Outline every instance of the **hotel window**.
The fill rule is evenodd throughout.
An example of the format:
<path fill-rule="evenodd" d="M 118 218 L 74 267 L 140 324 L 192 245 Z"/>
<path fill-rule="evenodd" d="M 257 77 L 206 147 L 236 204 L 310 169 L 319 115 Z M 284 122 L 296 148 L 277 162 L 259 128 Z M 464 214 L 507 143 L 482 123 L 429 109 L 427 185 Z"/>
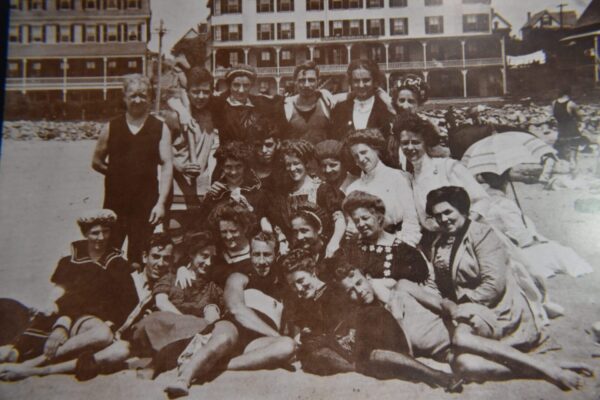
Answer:
<path fill-rule="evenodd" d="M 332 24 L 332 28 L 330 34 L 332 36 L 342 36 L 343 34 L 343 21 L 333 21 Z"/>
<path fill-rule="evenodd" d="M 116 68 L 117 64 L 116 61 L 112 60 L 114 61 L 109 61 L 108 64 L 108 68 Z"/>
<path fill-rule="evenodd" d="M 257 40 L 272 40 L 274 39 L 273 24 L 257 24 Z"/>
<path fill-rule="evenodd" d="M 30 33 L 29 38 L 30 42 L 43 42 L 44 40 L 43 33 L 44 35 L 43 27 L 41 26 L 31 26 L 30 29 Z"/>
<path fill-rule="evenodd" d="M 118 9 L 118 1 L 116 0 L 105 0 L 106 2 L 106 9 Z"/>
<path fill-rule="evenodd" d="M 362 20 L 351 20 L 349 24 L 349 32 L 350 36 L 358 36 L 362 35 L 362 31 L 361 26 Z"/>
<path fill-rule="evenodd" d="M 221 2 L 218 0 L 217 1 L 213 1 L 213 15 L 221 15 Z"/>
<path fill-rule="evenodd" d="M 226 6 L 226 10 L 223 10 L 223 13 L 241 13 L 241 4 L 240 0 L 227 0 Z"/>
<path fill-rule="evenodd" d="M 294 11 L 294 1 L 292 0 L 277 0 L 277 8 L 279 12 L 283 12 Z"/>
<path fill-rule="evenodd" d="M 127 40 L 130 41 L 138 41 L 138 29 L 137 25 L 128 25 L 127 28 Z"/>
<path fill-rule="evenodd" d="M 72 10 L 73 8 L 73 2 L 70 0 L 59 0 L 57 3 L 57 8 L 60 10 Z"/>
<path fill-rule="evenodd" d="M 407 35 L 408 33 L 408 18 L 393 18 L 391 19 L 390 20 L 390 34 L 393 35 Z"/>
<path fill-rule="evenodd" d="M 21 41 L 20 38 L 20 27 L 18 26 L 10 26 L 9 39 L 10 42 L 16 43 Z"/>
<path fill-rule="evenodd" d="M 282 50 L 281 53 L 281 60 L 284 61 L 291 61 L 292 57 L 292 54 L 290 50 Z"/>
<path fill-rule="evenodd" d="M 32 65 L 32 69 L 35 71 L 41 71 L 41 63 L 39 62 L 34 62 Z M 62 68 L 62 62 L 61 64 L 61 70 Z"/>
<path fill-rule="evenodd" d="M 89 26 L 85 26 L 85 41 L 88 42 L 96 42 L 97 40 L 97 27 L 93 25 L 87 25 Z"/>
<path fill-rule="evenodd" d="M 135 60 L 131 60 L 129 61 L 128 62 L 128 67 L 129 69 L 133 69 L 137 68 L 138 64 L 139 63 Z"/>
<path fill-rule="evenodd" d="M 261 13 L 262 12 L 273 12 L 274 10 L 274 4 L 273 0 L 257 0 L 257 12 Z"/>
<path fill-rule="evenodd" d="M 294 23 L 288 23 L 280 23 L 277 25 L 278 35 L 278 39 L 283 40 L 295 39 L 294 38 Z"/>
<path fill-rule="evenodd" d="M 307 0 L 306 3 L 306 7 L 307 11 L 316 10 L 323 10 L 324 8 L 324 0 Z"/>
<path fill-rule="evenodd" d="M 21 0 L 11 0 L 10 3 L 10 9 L 20 10 L 22 9 L 22 5 Z"/>
<path fill-rule="evenodd" d="M 97 7 L 97 1 L 95 0 L 86 0 L 84 3 L 84 8 L 87 9 L 96 9 Z"/>
<path fill-rule="evenodd" d="M 315 59 L 319 59 L 321 56 L 321 52 L 319 48 L 315 48 L 313 51 L 313 58 Z"/>
<path fill-rule="evenodd" d="M 31 0 L 29 4 L 29 9 L 32 10 L 37 10 L 46 9 L 46 1 L 44 0 Z"/>
<path fill-rule="evenodd" d="M 86 69 L 96 69 L 96 62 L 94 61 L 90 61 L 86 62 Z"/>
<path fill-rule="evenodd" d="M 319 38 L 323 37 L 324 29 L 324 22 L 322 21 L 310 21 L 312 22 L 307 22 L 307 38 Z"/>
<path fill-rule="evenodd" d="M 107 25 L 106 28 L 106 41 L 109 42 L 114 42 L 118 41 L 118 29 L 117 25 Z"/>
<path fill-rule="evenodd" d="M 261 61 L 266 62 L 270 61 L 271 59 L 271 52 L 267 50 L 265 50 L 261 52 Z"/>
<path fill-rule="evenodd" d="M 9 72 L 14 73 L 16 73 L 19 69 L 19 64 L 15 62 L 9 62 Z"/>
<path fill-rule="evenodd" d="M 135 9 L 140 8 L 140 3 L 139 5 L 138 0 L 127 0 L 127 8 L 131 9 Z"/>
<path fill-rule="evenodd" d="M 68 70 L 69 68 L 68 60 L 67 62 L 63 61 L 61 61 L 60 64 L 60 69 L 63 70 Z"/>
<path fill-rule="evenodd" d="M 348 3 L 347 8 L 362 8 L 362 0 L 348 0 Z"/>
<path fill-rule="evenodd" d="M 396 44 L 390 48 L 391 55 L 391 59 L 395 61 L 402 61 L 406 59 L 406 49 L 404 45 L 400 44 Z"/>
<path fill-rule="evenodd" d="M 233 24 L 228 26 L 228 40 L 233 41 L 237 41 L 242 39 L 241 34 L 241 25 Z"/>
<path fill-rule="evenodd" d="M 389 0 L 389 3 L 390 7 L 407 7 L 407 0 Z"/>
<path fill-rule="evenodd" d="M 64 43 L 68 43 L 72 41 L 71 32 L 71 26 L 61 25 L 59 28 L 58 42 Z"/>
<path fill-rule="evenodd" d="M 239 54 L 237 51 L 233 51 L 229 53 L 229 61 L 230 65 L 231 65 L 239 64 Z"/>
<path fill-rule="evenodd" d="M 425 0 L 425 6 L 438 6 L 443 4 L 443 0 Z"/>
<path fill-rule="evenodd" d="M 384 20 L 382 19 L 370 19 L 368 20 L 367 21 L 367 34 L 369 35 L 378 36 L 385 35 L 384 28 Z"/>
<path fill-rule="evenodd" d="M 384 6 L 384 0 L 367 0 L 367 8 L 383 8 Z"/>
<path fill-rule="evenodd" d="M 463 32 L 488 32 L 490 28 L 489 14 L 469 14 L 467 15 L 463 15 Z"/>
<path fill-rule="evenodd" d="M 541 25 L 544 26 L 551 26 L 552 24 L 552 18 L 550 15 L 546 14 L 542 17 L 541 21 Z"/>
<path fill-rule="evenodd" d="M 431 16 L 429 17 L 425 17 L 425 30 L 426 34 L 440 34 L 444 32 L 443 25 L 443 17 L 441 16 Z"/>
<path fill-rule="evenodd" d="M 222 30 L 221 32 L 222 27 L 220 26 L 214 26 L 212 27 L 213 33 L 213 40 L 218 42 L 222 41 Z"/>
<path fill-rule="evenodd" d="M 330 1 L 329 6 L 329 8 L 336 9 L 340 9 L 344 8 L 343 1 L 341 0 L 328 0 Z"/>

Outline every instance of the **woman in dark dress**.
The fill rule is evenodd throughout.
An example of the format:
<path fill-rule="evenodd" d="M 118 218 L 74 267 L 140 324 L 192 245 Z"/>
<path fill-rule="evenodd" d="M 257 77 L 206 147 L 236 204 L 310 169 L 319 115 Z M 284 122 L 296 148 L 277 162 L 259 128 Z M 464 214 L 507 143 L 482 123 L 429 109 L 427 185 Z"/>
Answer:
<path fill-rule="evenodd" d="M 344 211 L 353 221 L 359 233 L 360 238 L 359 247 L 349 247 L 347 250 L 351 260 L 361 260 L 356 262 L 366 274 L 375 279 L 390 278 L 394 280 L 407 279 L 419 283 L 425 282 L 429 275 L 427 263 L 425 259 L 417 249 L 399 240 L 397 236 L 385 231 L 384 226 L 385 205 L 381 199 L 376 196 L 360 191 L 354 191 L 349 194 L 344 201 L 343 206 Z"/>
<path fill-rule="evenodd" d="M 347 77 L 354 96 L 336 105 L 332 114 L 332 124 L 334 128 L 332 139 L 343 140 L 349 132 L 359 129 L 376 128 L 382 132 L 386 139 L 389 135 L 393 113 L 376 93 L 376 89 L 381 85 L 381 73 L 376 63 L 366 59 L 361 59 L 350 62 L 347 71 Z"/>

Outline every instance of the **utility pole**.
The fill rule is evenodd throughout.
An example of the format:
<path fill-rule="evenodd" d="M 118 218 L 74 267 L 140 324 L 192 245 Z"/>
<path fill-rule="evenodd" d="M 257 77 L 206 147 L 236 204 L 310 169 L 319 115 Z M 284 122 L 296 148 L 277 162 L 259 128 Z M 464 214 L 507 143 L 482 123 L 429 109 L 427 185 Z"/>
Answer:
<path fill-rule="evenodd" d="M 163 37 L 167 31 L 164 27 L 164 22 L 161 18 L 159 29 L 154 31 L 157 32 L 159 36 L 158 64 L 157 83 L 156 99 L 155 110 L 157 114 L 160 110 L 161 86 L 162 62 L 162 41 Z"/>
<path fill-rule="evenodd" d="M 562 3 L 557 6 L 559 9 L 559 26 L 562 31 L 563 28 L 563 8 L 568 5 L 564 3 Z"/>

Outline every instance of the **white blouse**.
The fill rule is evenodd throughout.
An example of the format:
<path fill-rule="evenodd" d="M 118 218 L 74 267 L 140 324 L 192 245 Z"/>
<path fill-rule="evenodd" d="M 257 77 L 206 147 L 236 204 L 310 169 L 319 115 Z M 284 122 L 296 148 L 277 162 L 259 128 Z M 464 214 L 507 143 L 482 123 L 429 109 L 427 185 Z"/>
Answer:
<path fill-rule="evenodd" d="M 353 122 L 355 129 L 366 129 L 367 125 L 375 100 L 375 96 L 371 96 L 370 98 L 364 101 L 361 101 L 355 98 L 353 108 Z"/>

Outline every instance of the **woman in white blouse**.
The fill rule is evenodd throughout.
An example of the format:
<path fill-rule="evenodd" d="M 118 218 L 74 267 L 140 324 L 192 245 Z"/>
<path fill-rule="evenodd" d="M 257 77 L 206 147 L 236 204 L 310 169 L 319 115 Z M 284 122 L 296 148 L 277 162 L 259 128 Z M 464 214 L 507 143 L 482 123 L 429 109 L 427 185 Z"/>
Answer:
<path fill-rule="evenodd" d="M 417 216 L 410 180 L 407 173 L 389 167 L 381 161 L 381 155 L 385 152 L 386 140 L 378 129 L 371 128 L 352 132 L 346 139 L 345 144 L 361 172 L 360 178 L 355 181 L 346 188 L 345 193 L 348 194 L 354 191 L 362 191 L 381 198 L 385 206 L 384 228 L 389 232 L 397 234 L 401 241 L 414 246 L 419 243 L 421 236 L 420 227 Z"/>
<path fill-rule="evenodd" d="M 392 129 L 393 135 L 397 137 L 400 145 L 397 151 L 402 152 L 410 164 L 407 169 L 411 172 L 411 178 L 415 204 L 420 224 L 429 231 L 438 231 L 439 227 L 435 220 L 426 213 L 425 208 L 427 195 L 430 191 L 446 186 L 459 186 L 466 190 L 472 203 L 471 212 L 471 219 L 477 219 L 485 215 L 486 203 L 489 202 L 489 197 L 484 189 L 464 166 L 454 159 L 433 157 L 429 157 L 429 150 L 438 143 L 439 137 L 433 125 L 417 115 L 411 114 L 395 120 Z M 389 154 L 391 158 L 398 157 L 398 154 Z"/>

